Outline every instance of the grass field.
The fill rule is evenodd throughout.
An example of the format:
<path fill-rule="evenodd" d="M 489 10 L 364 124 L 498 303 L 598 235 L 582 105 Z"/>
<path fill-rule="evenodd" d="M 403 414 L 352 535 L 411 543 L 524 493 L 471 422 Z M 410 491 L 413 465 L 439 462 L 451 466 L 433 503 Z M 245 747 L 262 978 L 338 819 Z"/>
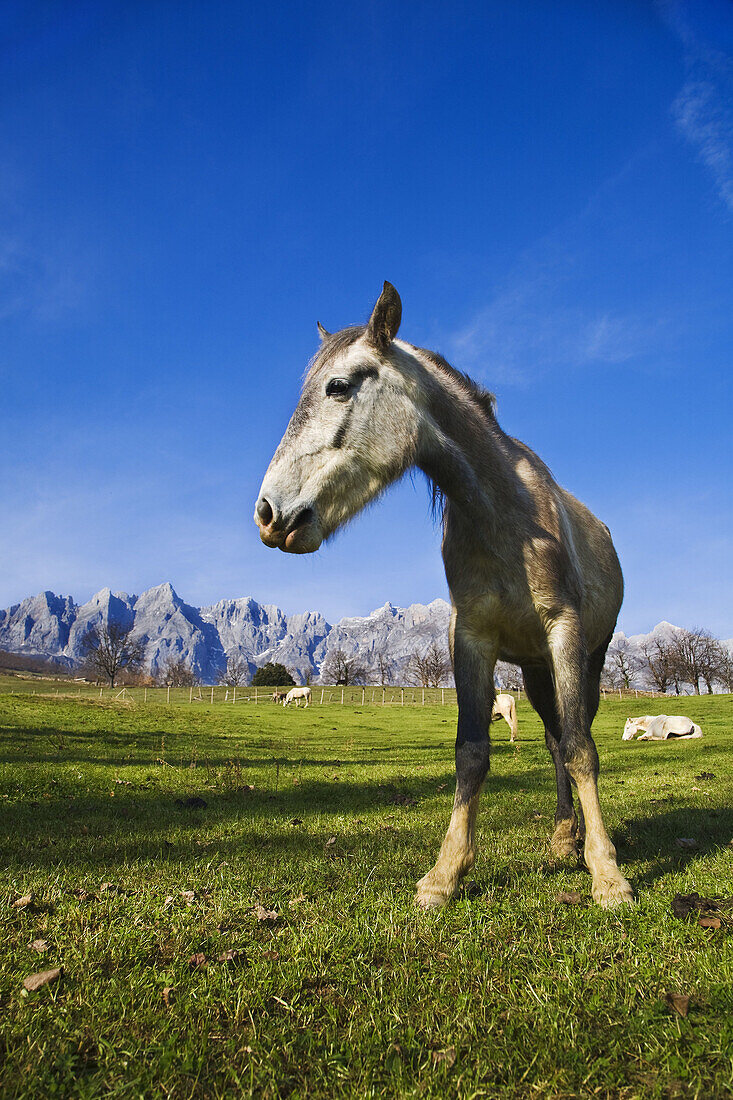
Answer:
<path fill-rule="evenodd" d="M 492 770 L 483 796 L 477 867 L 461 896 L 442 913 L 421 914 L 413 908 L 414 882 L 430 867 L 451 813 L 455 708 L 312 707 L 307 712 L 264 706 L 139 704 L 8 693 L 0 695 L 0 815 L 5 877 L 0 893 L 0 1068 L 2 1097 L 218 1097 L 248 1094 L 265 1097 L 723 1097 L 733 1095 L 733 936 L 673 917 L 669 904 L 676 893 L 733 896 L 733 700 L 729 697 L 685 698 L 683 708 L 706 731 L 703 741 L 621 744 L 620 733 L 630 704 L 606 701 L 594 726 L 602 762 L 601 795 L 610 831 L 639 900 L 633 907 L 609 913 L 591 904 L 588 873 L 548 859 L 555 789 L 538 719 L 524 703 L 519 709 L 521 744 L 510 747 L 504 723 L 495 725 Z M 32 994 L 22 989 L 25 976 L 63 966 L 62 978 Z M 683 1019 L 665 1001 L 668 993 L 690 995 L 689 1012 Z M 560 891 L 581 892 L 581 905 L 559 903 Z M 696 848 L 680 848 L 679 837 L 695 838 Z"/>

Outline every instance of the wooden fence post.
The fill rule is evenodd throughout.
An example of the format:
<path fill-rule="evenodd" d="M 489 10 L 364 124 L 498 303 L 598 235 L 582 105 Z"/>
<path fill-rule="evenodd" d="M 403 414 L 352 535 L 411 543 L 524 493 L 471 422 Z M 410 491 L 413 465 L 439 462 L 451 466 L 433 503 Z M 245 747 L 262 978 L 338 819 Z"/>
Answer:
<path fill-rule="evenodd" d="M 321 705 L 323 704 L 324 700 L 324 695 L 325 689 L 322 688 L 321 697 L 320 701 Z"/>
<path fill-rule="evenodd" d="M 191 685 L 190 689 L 189 698 L 189 702 L 191 705 L 192 701 L 192 693 L 193 689 Z"/>
<path fill-rule="evenodd" d="M 212 685 L 211 692 L 211 705 L 213 705 L 214 699 L 214 688 Z"/>
<path fill-rule="evenodd" d="M 236 701 L 236 685 L 234 685 L 233 690 L 233 701 L 232 699 L 233 705 Z"/>
<path fill-rule="evenodd" d="M 167 690 L 167 702 L 169 705 L 170 701 L 170 685 L 168 685 Z"/>
<path fill-rule="evenodd" d="M 404 688 L 402 688 L 401 691 L 401 705 L 404 706 Z"/>
<path fill-rule="evenodd" d="M 345 704 L 344 703 L 344 689 L 342 686 L 341 695 L 341 705 Z"/>
<path fill-rule="evenodd" d="M 382 705 L 384 706 L 385 704 L 386 690 L 384 686 L 383 685 L 382 694 Z"/>
<path fill-rule="evenodd" d="M 422 706 L 426 705 L 425 704 L 425 690 L 423 686 L 422 693 Z"/>

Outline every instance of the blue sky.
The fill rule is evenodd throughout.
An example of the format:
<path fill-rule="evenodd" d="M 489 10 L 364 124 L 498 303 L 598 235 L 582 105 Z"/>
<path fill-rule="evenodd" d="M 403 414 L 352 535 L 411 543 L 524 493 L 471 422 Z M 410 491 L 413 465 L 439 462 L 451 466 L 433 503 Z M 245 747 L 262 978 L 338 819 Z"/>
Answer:
<path fill-rule="evenodd" d="M 2 434 L 0 607 L 47 588 L 83 599 L 105 585 L 135 593 L 166 579 L 192 604 L 247 594 L 292 611 L 318 607 L 329 619 L 446 594 L 438 541 L 422 479 L 406 480 L 315 556 L 295 557 L 263 548 L 251 519 L 256 490 L 294 404 L 304 366 L 317 345 L 316 319 L 332 330 L 365 319 L 386 277 L 402 293 L 404 338 L 439 351 L 497 393 L 501 426 L 537 449 L 560 481 L 610 524 L 624 568 L 628 592 L 619 623 L 630 633 L 665 619 L 733 636 L 730 411 L 733 332 L 733 6 L 726 0 L 657 4 L 641 0 L 363 3 L 5 3 L 1 10 L 0 286 Z"/>

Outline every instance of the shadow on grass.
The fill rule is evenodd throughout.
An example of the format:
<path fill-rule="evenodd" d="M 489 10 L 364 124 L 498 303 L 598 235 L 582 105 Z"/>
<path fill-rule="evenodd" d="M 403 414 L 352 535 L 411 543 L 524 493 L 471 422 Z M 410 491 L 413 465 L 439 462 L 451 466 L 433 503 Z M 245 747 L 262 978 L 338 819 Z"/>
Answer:
<path fill-rule="evenodd" d="M 438 829 L 447 826 L 456 782 L 453 770 L 401 779 L 356 781 L 352 778 L 306 778 L 277 792 L 265 790 L 244 791 L 212 789 L 204 785 L 207 777 L 202 769 L 196 789 L 179 782 L 189 780 L 189 772 L 177 772 L 178 785 L 160 789 L 164 781 L 137 787 L 120 786 L 112 795 L 94 794 L 77 796 L 59 789 L 51 799 L 31 798 L 0 806 L 0 834 L 8 838 L 0 849 L 0 857 L 10 861 L 21 851 L 24 862 L 46 866 L 71 859 L 102 864 L 109 860 L 156 859 L 169 854 L 166 849 L 169 836 L 185 837 L 174 846 L 194 845 L 201 836 L 218 852 L 260 852 L 274 848 L 296 851 L 323 849 L 324 840 L 308 830 L 321 815 L 340 814 L 354 819 L 371 836 L 413 836 L 418 818 L 425 831 L 424 807 L 441 808 Z M 521 793 L 521 807 L 511 808 L 515 822 L 524 820 L 538 790 L 551 795 L 554 784 L 550 767 L 529 769 L 518 775 L 491 774 L 489 796 Z M 192 794 L 204 799 L 206 806 L 196 809 L 176 804 Z M 318 828 L 325 833 L 337 828 L 331 823 L 318 821 Z M 359 831 L 346 833 L 343 840 L 351 844 L 358 839 Z M 236 828 L 243 827 L 240 835 L 216 835 Z M 372 821 L 358 822 L 362 815 Z"/>
<path fill-rule="evenodd" d="M 733 809 L 722 805 L 712 805 L 708 808 L 681 806 L 677 809 L 651 813 L 622 821 L 611 837 L 622 861 L 637 860 L 648 862 L 650 867 L 635 878 L 635 886 L 641 887 L 650 885 L 658 879 L 672 873 L 678 873 L 703 856 L 731 850 L 729 846 L 733 832 Z M 694 841 L 694 847 L 682 847 L 676 842 L 681 838 Z"/>

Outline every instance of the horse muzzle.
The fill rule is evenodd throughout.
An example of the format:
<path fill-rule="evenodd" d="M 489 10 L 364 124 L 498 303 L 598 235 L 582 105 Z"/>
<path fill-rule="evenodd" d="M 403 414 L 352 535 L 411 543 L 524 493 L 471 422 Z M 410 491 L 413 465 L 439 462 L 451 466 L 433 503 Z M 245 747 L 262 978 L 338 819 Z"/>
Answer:
<path fill-rule="evenodd" d="M 270 548 L 278 548 L 284 552 L 302 554 L 315 552 L 320 546 L 324 538 L 313 507 L 301 508 L 290 514 L 286 513 L 274 502 L 263 494 L 257 502 L 254 516 L 262 542 Z"/>

